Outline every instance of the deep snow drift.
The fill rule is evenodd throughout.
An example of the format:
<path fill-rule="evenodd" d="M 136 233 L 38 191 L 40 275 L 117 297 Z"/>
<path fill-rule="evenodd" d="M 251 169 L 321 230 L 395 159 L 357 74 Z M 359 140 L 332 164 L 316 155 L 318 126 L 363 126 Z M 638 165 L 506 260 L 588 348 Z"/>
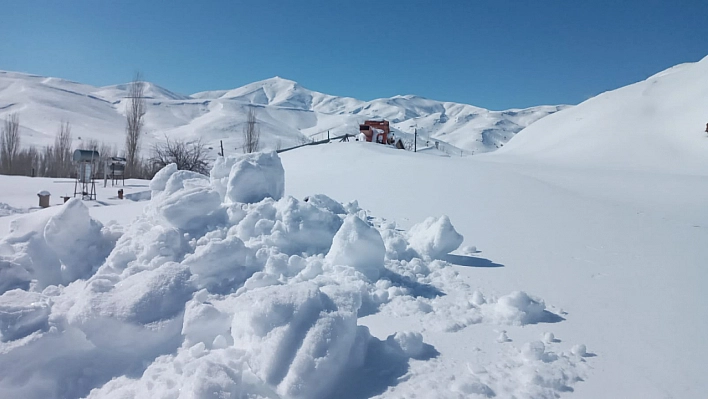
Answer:
<path fill-rule="evenodd" d="M 399 96 L 369 101 L 333 96 L 309 90 L 292 81 L 276 77 L 252 83 L 236 89 L 197 93 L 190 96 L 177 94 L 146 81 L 145 94 L 146 108 L 143 150 L 148 151 L 154 142 L 161 142 L 165 138 L 192 140 L 200 138 L 217 153 L 222 139 L 227 154 L 241 153 L 242 133 L 249 107 L 255 106 L 262 145 L 266 149 L 286 148 L 311 139 L 319 140 L 327 137 L 328 130 L 334 137 L 345 133 L 358 134 L 358 123 L 370 118 L 387 118 L 395 128 L 412 134 L 416 126 L 422 138 L 440 140 L 475 153 L 495 150 L 513 137 L 515 133 L 532 123 L 567 106 L 543 106 L 502 111 L 492 111 L 469 105 L 431 100 L 415 96 Z M 129 84 L 97 87 L 59 79 L 0 70 L 0 120 L 14 112 L 19 112 L 23 145 L 51 145 L 61 122 L 71 122 L 75 149 L 87 140 L 94 139 L 123 148 L 126 110 Z"/>
<path fill-rule="evenodd" d="M 629 169 L 639 171 L 650 170 L 665 173 L 706 174 L 708 170 L 708 137 L 705 131 L 708 120 L 708 56 L 698 62 L 675 66 L 637 83 L 601 94 L 574 107 L 543 119 L 524 129 L 497 153 L 521 160 L 519 162 L 539 162 L 557 165 L 609 169 Z"/>
<path fill-rule="evenodd" d="M 217 160 L 210 177 L 166 167 L 150 183 L 152 198 L 141 215 L 127 226 L 103 225 L 92 218 L 82 202 L 73 198 L 57 212 L 38 211 L 14 220 L 10 234 L 0 242 L 0 354 L 0 396 L 31 398 L 61 397 L 120 398 L 145 397 L 204 398 L 275 398 L 363 398 L 384 392 L 406 374 L 410 361 L 431 362 L 440 355 L 418 330 L 399 331 L 380 341 L 358 319 L 380 312 L 427 319 L 430 325 L 450 332 L 470 324 L 523 325 L 546 322 L 560 317 L 546 310 L 543 300 L 518 291 L 496 298 L 460 288 L 450 264 L 440 260 L 464 241 L 447 216 L 431 217 L 405 232 L 390 222 L 371 216 L 354 202 L 341 204 L 320 193 L 303 201 L 284 195 L 285 175 L 279 156 L 271 152 Z M 524 377 L 513 387 L 491 386 L 479 379 L 461 382 L 439 397 L 458 397 L 476 393 L 490 397 L 500 388 L 521 397 L 554 397 L 585 377 L 584 353 L 551 350 L 540 342 L 532 342 L 518 349 L 505 348 L 510 368 Z"/>

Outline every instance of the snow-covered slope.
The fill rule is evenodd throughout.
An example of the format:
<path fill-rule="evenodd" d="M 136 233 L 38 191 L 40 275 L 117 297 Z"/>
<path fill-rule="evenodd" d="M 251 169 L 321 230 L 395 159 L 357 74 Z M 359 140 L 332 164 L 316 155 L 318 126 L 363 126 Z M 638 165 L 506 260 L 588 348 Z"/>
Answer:
<path fill-rule="evenodd" d="M 522 131 L 495 155 L 509 155 L 548 163 L 609 168 L 623 168 L 704 174 L 708 174 L 708 135 L 704 132 L 708 121 L 708 56 L 699 62 L 679 65 L 657 74 L 643 81 L 619 89 L 604 93 L 563 112 L 551 116 L 531 125 Z"/>
<path fill-rule="evenodd" d="M 702 369 L 708 350 L 701 335 L 708 327 L 708 304 L 705 299 L 708 215 L 704 210 L 708 192 L 705 176 L 508 163 L 505 157 L 436 157 L 360 142 L 326 144 L 280 154 L 259 154 L 217 161 L 210 178 L 166 167 L 150 184 L 152 200 L 141 202 L 101 198 L 96 202 L 73 201 L 43 210 L 0 218 L 11 231 L 0 238 L 0 355 L 0 397 L 130 398 L 147 397 L 351 398 L 596 398 L 601 397 L 702 398 L 708 387 Z M 14 209 L 23 206 L 20 195 L 36 202 L 36 189 L 57 190 L 55 180 L 0 176 L 0 200 Z M 361 173 L 374 165 L 384 170 L 416 171 L 383 178 Z"/>
<path fill-rule="evenodd" d="M 494 151 L 524 127 L 565 106 L 542 106 L 523 110 L 493 111 L 462 104 L 435 101 L 413 96 L 399 96 L 365 102 L 352 98 L 333 96 L 309 90 L 292 81 L 276 77 L 231 90 L 207 91 L 188 96 L 175 93 L 146 81 L 145 94 L 147 108 L 143 148 L 148 149 L 152 143 L 166 136 L 190 140 L 200 138 L 215 149 L 222 139 L 227 152 L 239 152 L 248 107 L 256 106 L 262 143 L 265 148 L 287 147 L 307 140 L 324 138 L 329 129 L 333 136 L 346 133 L 357 134 L 358 124 L 369 118 L 385 118 L 391 120 L 395 129 L 412 133 L 416 127 L 423 138 L 440 140 L 472 152 Z M 52 142 L 61 121 L 71 122 L 76 147 L 82 146 L 79 140 L 96 139 L 122 147 L 125 123 L 124 117 L 128 85 L 124 84 L 99 88 L 55 78 L 0 71 L 0 119 L 13 112 L 19 113 L 25 145 L 43 146 Z"/>

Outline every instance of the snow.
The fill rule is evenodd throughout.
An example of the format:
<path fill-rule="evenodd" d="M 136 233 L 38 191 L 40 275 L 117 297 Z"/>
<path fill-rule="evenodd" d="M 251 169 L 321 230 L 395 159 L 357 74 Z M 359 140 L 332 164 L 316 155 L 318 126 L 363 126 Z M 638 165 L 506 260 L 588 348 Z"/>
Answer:
<path fill-rule="evenodd" d="M 208 177 L 166 166 L 151 182 L 126 181 L 126 191 L 140 201 L 115 199 L 115 187 L 99 188 L 99 201 L 54 200 L 46 210 L 35 207 L 37 191 L 62 192 L 72 181 L 0 176 L 0 200 L 10 212 L 0 220 L 0 328 L 0 397 L 130 398 L 135 397 L 196 398 L 230 397 L 267 398 L 492 398 L 703 397 L 708 388 L 702 369 L 708 350 L 701 335 L 708 327 L 708 305 L 704 299 L 708 186 L 700 152 L 704 133 L 653 128 L 631 108 L 651 103 L 655 113 L 689 121 L 694 113 L 681 98 L 702 91 L 705 60 L 671 69 L 637 84 L 609 93 L 533 124 L 497 153 L 471 157 L 445 157 L 406 152 L 371 143 L 351 142 L 307 147 L 277 155 L 269 152 L 218 159 Z M 338 105 L 294 95 L 302 88 L 280 78 L 268 89 L 234 93 L 262 103 Z M 652 138 L 641 144 L 617 122 L 598 133 L 592 129 L 599 116 L 622 115 Z M 635 87 L 662 86 L 660 91 L 633 98 Z M 423 108 L 426 100 L 409 96 L 391 101 L 415 101 Z M 73 82 L 53 82 L 79 91 Z M 226 96 L 222 93 L 203 93 L 204 98 Z M 569 113 L 576 130 L 569 130 Z"/>
<path fill-rule="evenodd" d="M 231 171 L 229 172 L 226 190 L 226 197 L 230 203 L 252 203 L 259 202 L 265 198 L 271 198 L 278 200 L 283 197 L 284 189 L 284 171 L 279 157 L 273 153 L 268 154 L 260 153 L 248 155 L 241 158 L 231 166 Z"/>
<path fill-rule="evenodd" d="M 154 142 L 162 142 L 166 136 L 172 139 L 191 140 L 201 139 L 210 149 L 210 156 L 216 159 L 222 143 L 226 154 L 241 153 L 243 144 L 242 132 L 247 120 L 248 109 L 255 107 L 262 149 L 287 148 L 311 139 L 318 140 L 347 133 L 358 134 L 358 125 L 367 119 L 385 118 L 391 121 L 393 129 L 412 134 L 417 125 L 420 136 L 445 142 L 472 152 L 494 151 L 512 138 L 516 132 L 534 122 L 568 106 L 542 106 L 521 110 L 491 111 L 470 105 L 436 101 L 414 96 L 404 96 L 368 101 L 333 96 L 306 89 L 293 81 L 276 77 L 229 90 L 219 90 L 186 95 L 178 94 L 149 82 L 144 82 L 144 96 L 146 100 L 145 131 L 141 145 L 145 157 Z M 0 70 L 0 120 L 14 112 L 19 113 L 23 145 L 43 146 L 53 144 L 59 123 L 70 122 L 73 136 L 73 148 L 83 148 L 91 138 L 122 149 L 125 126 L 125 112 L 128 102 L 129 84 L 97 87 L 59 79 Z"/>
<path fill-rule="evenodd" d="M 344 222 L 333 238 L 333 242 L 331 247 L 325 258 L 326 260 L 335 265 L 347 265 L 361 272 L 371 281 L 376 281 L 379 277 L 384 261 L 386 251 L 380 233 L 374 228 L 363 221 L 358 216 L 352 215 L 348 215 Z"/>
<path fill-rule="evenodd" d="M 430 217 L 421 223 L 414 225 L 409 231 L 409 239 L 411 248 L 415 250 L 420 255 L 427 256 L 433 259 L 439 259 L 445 255 L 457 249 L 463 243 L 463 237 L 455 230 L 447 216 L 443 216 L 439 218 Z"/>
<path fill-rule="evenodd" d="M 551 116 L 529 126 L 498 152 L 513 158 L 522 158 L 527 162 L 540 162 L 552 165 L 609 169 L 649 170 L 664 173 L 693 174 L 704 174 L 708 167 L 708 142 L 704 133 L 708 115 L 708 56 L 697 63 L 681 65 L 634 84 L 601 94 L 563 112 Z"/>

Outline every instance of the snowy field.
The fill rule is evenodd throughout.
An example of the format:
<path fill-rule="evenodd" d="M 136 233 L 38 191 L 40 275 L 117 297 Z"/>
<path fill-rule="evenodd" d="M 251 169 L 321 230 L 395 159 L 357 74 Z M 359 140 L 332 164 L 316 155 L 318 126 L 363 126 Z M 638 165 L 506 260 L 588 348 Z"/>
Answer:
<path fill-rule="evenodd" d="M 547 117 L 519 133 L 502 151 L 482 156 L 452 157 L 433 151 L 412 153 L 370 143 L 333 143 L 276 154 L 267 153 L 217 160 L 209 177 L 165 167 L 151 182 L 130 181 L 125 190 L 132 199 L 117 200 L 115 186 L 100 190 L 98 202 L 61 201 L 65 181 L 1 176 L 0 262 L 0 397 L 25 398 L 561 398 L 705 398 L 708 387 L 704 372 L 708 349 L 702 334 L 708 330 L 708 302 L 706 298 L 708 247 L 708 142 L 700 109 L 708 110 L 708 59 L 684 65 Z M 40 189 L 52 192 L 52 207 L 40 211 L 35 207 Z"/>

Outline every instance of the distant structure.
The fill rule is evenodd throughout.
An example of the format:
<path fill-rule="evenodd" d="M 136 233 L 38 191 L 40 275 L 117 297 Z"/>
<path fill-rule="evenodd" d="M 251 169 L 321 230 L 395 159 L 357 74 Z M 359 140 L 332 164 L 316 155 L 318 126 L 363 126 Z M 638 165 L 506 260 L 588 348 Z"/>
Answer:
<path fill-rule="evenodd" d="M 125 179 L 125 171 L 127 162 L 126 158 L 120 157 L 112 157 L 110 160 L 109 170 L 110 170 L 109 176 L 110 176 L 112 182 L 112 186 L 114 186 L 120 181 L 124 187 Z"/>
<path fill-rule="evenodd" d="M 388 135 L 390 134 L 390 130 L 389 121 L 385 120 L 378 121 L 376 120 L 367 120 L 362 124 L 360 124 L 359 129 L 361 134 L 365 136 L 367 142 L 372 142 L 385 144 L 388 143 Z"/>
<path fill-rule="evenodd" d="M 365 141 L 369 142 L 373 142 L 381 144 L 392 145 L 399 149 L 405 149 L 405 145 L 401 139 L 395 137 L 395 136 L 390 130 L 389 120 L 366 120 L 364 123 L 359 125 L 360 134 L 364 136 Z"/>
<path fill-rule="evenodd" d="M 99 160 L 99 152 L 92 150 L 84 150 L 76 149 L 73 154 L 73 161 L 77 166 L 77 170 L 75 182 L 74 197 L 80 194 L 83 200 L 96 200 L 95 174 L 96 166 Z"/>

